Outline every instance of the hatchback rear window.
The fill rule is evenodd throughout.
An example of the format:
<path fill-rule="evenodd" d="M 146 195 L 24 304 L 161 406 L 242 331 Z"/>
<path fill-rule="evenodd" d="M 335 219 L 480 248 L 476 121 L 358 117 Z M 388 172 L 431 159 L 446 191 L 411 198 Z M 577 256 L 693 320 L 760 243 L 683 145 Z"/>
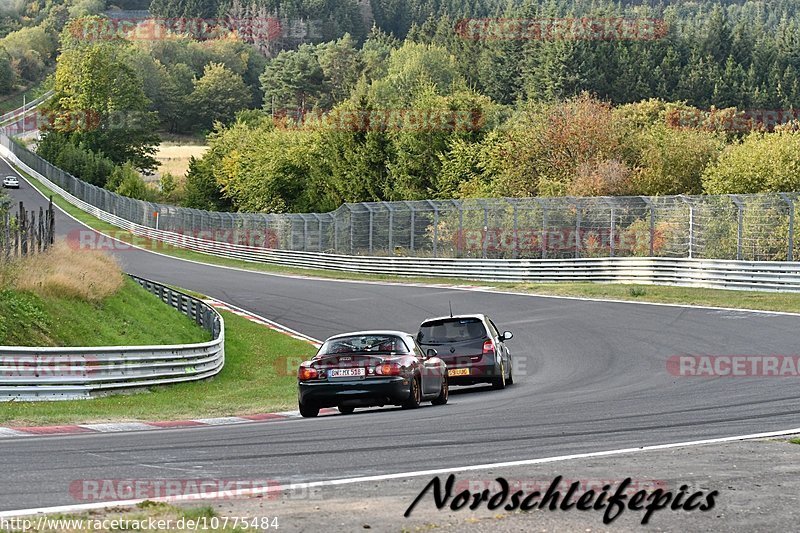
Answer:
<path fill-rule="evenodd" d="M 485 328 L 481 320 L 477 318 L 449 318 L 422 323 L 418 335 L 418 342 L 423 343 L 438 343 L 457 342 L 482 339 L 487 336 Z"/>

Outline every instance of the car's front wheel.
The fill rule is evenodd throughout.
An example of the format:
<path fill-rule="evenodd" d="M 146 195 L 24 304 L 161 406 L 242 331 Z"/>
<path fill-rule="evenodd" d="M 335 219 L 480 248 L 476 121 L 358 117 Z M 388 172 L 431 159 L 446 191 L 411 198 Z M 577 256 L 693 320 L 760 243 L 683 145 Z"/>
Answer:
<path fill-rule="evenodd" d="M 449 387 L 448 380 L 446 372 L 442 380 L 441 390 L 438 396 L 432 400 L 432 405 L 443 405 L 447 403 L 449 398 Z"/>
<path fill-rule="evenodd" d="M 410 386 L 409 396 L 401 406 L 405 409 L 414 409 L 420 406 L 422 397 L 420 381 L 419 377 L 416 376 L 411 379 Z"/>
<path fill-rule="evenodd" d="M 302 417 L 317 417 L 319 413 L 320 409 L 318 406 L 308 405 L 301 403 L 299 405 L 299 410 Z"/>
<path fill-rule="evenodd" d="M 346 415 L 351 414 L 353 413 L 355 408 L 351 406 L 338 406 L 338 409 L 340 413 Z"/>

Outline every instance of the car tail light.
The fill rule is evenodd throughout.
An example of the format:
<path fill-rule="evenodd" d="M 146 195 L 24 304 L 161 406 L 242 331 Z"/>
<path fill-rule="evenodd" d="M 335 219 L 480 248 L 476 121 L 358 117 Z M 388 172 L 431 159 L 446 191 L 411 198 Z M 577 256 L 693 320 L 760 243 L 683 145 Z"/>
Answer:
<path fill-rule="evenodd" d="M 378 375 L 396 376 L 401 374 L 402 369 L 400 365 L 396 363 L 384 363 L 376 367 L 375 372 Z"/>
<path fill-rule="evenodd" d="M 483 347 L 482 351 L 484 355 L 489 354 L 493 354 L 495 351 L 495 347 L 492 341 L 490 340 L 486 340 L 483 345 Z"/>
<path fill-rule="evenodd" d="M 298 371 L 298 380 L 303 381 L 314 379 L 318 378 L 318 373 L 317 369 L 311 367 L 301 366 Z"/>

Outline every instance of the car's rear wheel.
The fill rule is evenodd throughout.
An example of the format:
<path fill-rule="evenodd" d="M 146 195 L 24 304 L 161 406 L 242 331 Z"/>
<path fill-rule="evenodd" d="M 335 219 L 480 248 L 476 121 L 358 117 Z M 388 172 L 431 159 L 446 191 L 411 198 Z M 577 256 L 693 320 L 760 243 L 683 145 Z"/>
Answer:
<path fill-rule="evenodd" d="M 449 389 L 448 378 L 445 372 L 442 380 L 442 384 L 440 392 L 438 396 L 432 400 L 432 405 L 443 405 L 448 402 L 449 394 Z"/>
<path fill-rule="evenodd" d="M 501 361 L 500 370 L 500 375 L 492 380 L 492 387 L 497 390 L 505 389 L 507 383 L 505 375 L 505 370 L 504 366 Z"/>
<path fill-rule="evenodd" d="M 299 405 L 299 410 L 302 417 L 317 417 L 319 413 L 320 409 L 318 406 L 308 405 L 301 403 Z"/>
<path fill-rule="evenodd" d="M 351 414 L 353 413 L 355 408 L 351 406 L 338 406 L 338 409 L 340 413 L 346 415 Z"/>
<path fill-rule="evenodd" d="M 421 403 L 421 389 L 420 380 L 418 376 L 414 376 L 410 383 L 410 390 L 408 399 L 401 405 L 405 409 L 415 409 L 419 407 Z"/>

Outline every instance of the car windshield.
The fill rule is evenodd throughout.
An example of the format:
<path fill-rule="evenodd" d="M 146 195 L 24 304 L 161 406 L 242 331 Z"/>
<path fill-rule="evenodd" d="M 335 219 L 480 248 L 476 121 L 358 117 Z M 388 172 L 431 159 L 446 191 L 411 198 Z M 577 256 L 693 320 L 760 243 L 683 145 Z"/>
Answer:
<path fill-rule="evenodd" d="M 354 353 L 377 353 L 384 354 L 391 353 L 406 354 L 411 353 L 405 342 L 399 337 L 394 335 L 374 334 L 367 335 L 358 335 L 334 338 L 326 341 L 320 349 L 317 355 L 324 355 Z"/>
<path fill-rule="evenodd" d="M 482 339 L 486 337 L 486 331 L 482 321 L 478 318 L 448 318 L 423 323 L 418 334 L 418 342 L 427 344 L 440 343 L 457 342 Z"/>

